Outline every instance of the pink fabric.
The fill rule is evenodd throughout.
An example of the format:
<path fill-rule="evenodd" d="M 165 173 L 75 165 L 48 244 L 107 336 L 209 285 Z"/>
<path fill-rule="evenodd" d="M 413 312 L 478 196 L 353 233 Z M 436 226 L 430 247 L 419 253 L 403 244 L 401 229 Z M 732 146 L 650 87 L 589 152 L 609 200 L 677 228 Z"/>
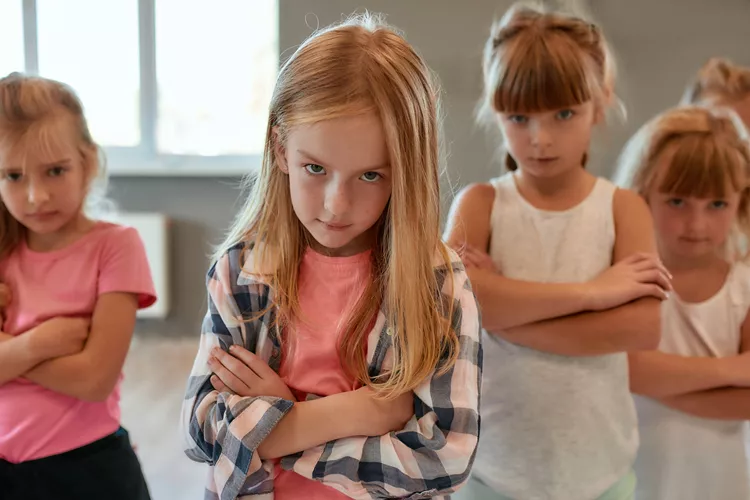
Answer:
<path fill-rule="evenodd" d="M 327 257 L 308 250 L 303 257 L 299 274 L 299 297 L 302 316 L 293 327 L 293 334 L 285 336 L 287 348 L 282 360 L 280 374 L 299 401 L 305 400 L 308 394 L 323 396 L 355 390 L 359 385 L 345 374 L 338 355 L 338 334 L 349 312 L 363 292 L 370 277 L 370 251 L 349 257 Z M 277 465 L 276 469 L 277 475 L 274 483 L 275 497 L 279 500 L 303 499 L 308 500 L 324 500 L 347 499 L 347 496 L 326 485 L 303 477 L 291 471 L 284 471 Z"/>
<path fill-rule="evenodd" d="M 33 252 L 23 243 L 9 256 L 0 263 L 0 278 L 10 286 L 13 295 L 12 302 L 7 309 L 3 332 L 12 335 L 21 335 L 43 322 L 54 317 L 91 317 L 99 295 L 109 292 L 129 292 L 139 295 L 139 307 L 144 308 L 153 304 L 156 298 L 144 247 L 137 231 L 131 228 L 100 222 L 85 236 L 63 249 L 46 253 Z M 17 379 L 0 386 L 0 458 L 17 463 L 61 453 L 86 445 L 116 431 L 120 424 L 119 398 L 121 376 L 112 394 L 103 402 L 86 402 L 51 391 L 24 379 Z"/>

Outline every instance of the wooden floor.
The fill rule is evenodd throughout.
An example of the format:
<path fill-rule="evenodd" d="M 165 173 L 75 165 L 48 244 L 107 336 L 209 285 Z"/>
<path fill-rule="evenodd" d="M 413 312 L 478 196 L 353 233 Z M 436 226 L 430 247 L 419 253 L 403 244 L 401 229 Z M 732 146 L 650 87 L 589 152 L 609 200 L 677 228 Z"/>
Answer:
<path fill-rule="evenodd" d="M 183 340 L 168 340 L 135 338 L 125 366 L 125 379 L 122 392 L 122 406 L 123 424 L 131 433 L 149 485 L 153 500 L 201 500 L 203 496 L 203 486 L 208 466 L 190 461 L 184 454 L 178 432 L 179 415 L 187 377 L 191 369 L 198 343 L 197 337 Z"/>
<path fill-rule="evenodd" d="M 183 340 L 160 340 L 135 338 L 124 369 L 125 377 L 122 389 L 122 423 L 129 431 L 133 440 L 151 491 L 152 500 L 201 500 L 203 496 L 203 486 L 208 466 L 192 462 L 183 452 L 178 430 L 179 414 L 188 375 L 191 369 L 198 343 L 198 336 Z"/>

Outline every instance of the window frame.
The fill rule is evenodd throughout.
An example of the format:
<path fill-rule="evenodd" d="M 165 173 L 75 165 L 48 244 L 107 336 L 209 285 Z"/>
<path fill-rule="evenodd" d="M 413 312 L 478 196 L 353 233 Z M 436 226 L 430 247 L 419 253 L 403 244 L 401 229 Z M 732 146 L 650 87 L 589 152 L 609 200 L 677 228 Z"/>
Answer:
<path fill-rule="evenodd" d="M 138 12 L 140 83 L 140 142 L 137 146 L 129 147 L 111 146 L 103 147 L 109 175 L 115 177 L 238 177 L 260 168 L 263 153 L 248 155 L 217 155 L 213 156 L 187 155 L 160 153 L 156 145 L 158 111 L 156 52 L 156 21 L 155 0 L 132 0 L 138 2 Z M 26 73 L 39 75 L 37 7 L 37 0 L 15 0 L 22 2 L 24 60 Z M 277 45 L 275 53 L 279 53 Z"/>

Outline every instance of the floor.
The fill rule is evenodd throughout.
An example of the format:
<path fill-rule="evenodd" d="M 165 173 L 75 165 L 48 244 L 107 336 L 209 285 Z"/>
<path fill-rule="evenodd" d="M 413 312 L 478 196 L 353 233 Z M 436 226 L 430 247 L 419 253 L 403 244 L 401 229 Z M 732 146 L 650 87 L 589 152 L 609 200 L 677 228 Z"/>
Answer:
<path fill-rule="evenodd" d="M 194 359 L 198 339 L 191 337 L 183 340 L 135 338 L 125 366 L 125 379 L 122 392 L 122 423 L 131 433 L 148 482 L 153 500 L 202 500 L 206 465 L 193 462 L 184 455 L 178 431 L 179 414 L 186 382 Z"/>
<path fill-rule="evenodd" d="M 152 500 L 201 500 L 203 496 L 203 485 L 207 469 L 206 465 L 193 462 L 183 453 L 178 430 L 179 414 L 186 383 L 198 345 L 198 338 L 193 337 L 181 340 L 134 339 L 124 370 L 125 378 L 123 383 L 121 404 L 123 426 L 129 430 L 151 491 Z"/>

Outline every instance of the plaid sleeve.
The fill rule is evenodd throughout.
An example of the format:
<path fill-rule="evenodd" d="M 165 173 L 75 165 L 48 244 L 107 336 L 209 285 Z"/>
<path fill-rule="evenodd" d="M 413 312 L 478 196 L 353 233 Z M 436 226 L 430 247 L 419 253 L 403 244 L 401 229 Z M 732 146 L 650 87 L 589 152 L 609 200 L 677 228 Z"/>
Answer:
<path fill-rule="evenodd" d="M 266 327 L 257 321 L 248 323 L 244 317 L 254 313 L 247 310 L 264 303 L 264 297 L 256 294 L 251 287 L 236 285 L 240 269 L 240 249 L 236 248 L 227 253 L 209 270 L 206 281 L 208 292 L 208 311 L 203 323 L 199 349 L 189 378 L 181 416 L 181 427 L 187 456 L 196 461 L 212 465 L 205 498 L 234 499 L 241 495 L 270 493 L 272 489 L 272 467 L 262 461 L 256 452 L 257 448 L 292 406 L 292 402 L 272 397 L 242 397 L 229 393 L 220 393 L 213 388 L 210 382 L 211 371 L 207 363 L 211 349 L 217 345 L 226 350 L 233 344 L 243 345 L 250 350 L 256 351 L 259 328 Z M 243 303 L 243 310 L 237 305 Z"/>
<path fill-rule="evenodd" d="M 478 442 L 480 422 L 479 410 L 482 368 L 481 324 L 477 302 L 462 264 L 454 263 L 452 288 L 447 284 L 451 272 L 437 270 L 444 299 L 454 301 L 452 324 L 459 337 L 460 351 L 457 363 L 447 374 L 432 377 L 415 390 L 415 415 L 404 430 L 379 437 L 356 437 L 341 439 L 282 460 L 282 466 L 304 476 L 324 483 L 355 499 L 407 498 L 411 499 L 434 498 L 455 492 L 467 481 L 474 459 Z"/>

